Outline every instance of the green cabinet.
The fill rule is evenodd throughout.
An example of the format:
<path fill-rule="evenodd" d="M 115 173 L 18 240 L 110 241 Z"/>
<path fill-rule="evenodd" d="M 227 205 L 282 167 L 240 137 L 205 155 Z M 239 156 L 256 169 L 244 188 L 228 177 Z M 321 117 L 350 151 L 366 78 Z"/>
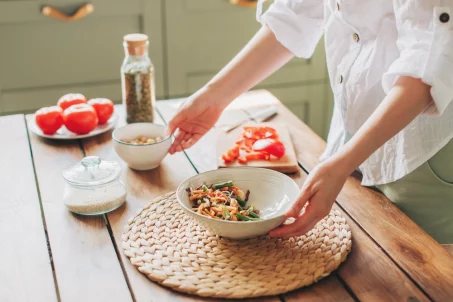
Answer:
<path fill-rule="evenodd" d="M 201 87 L 219 71 L 250 39 L 260 26 L 255 17 L 255 9 L 231 5 L 228 0 L 93 0 L 94 11 L 82 19 L 71 22 L 56 20 L 41 14 L 42 5 L 49 5 L 70 16 L 86 2 L 75 0 L 48 0 L 44 2 L 37 0 L 0 0 L 0 77 L 0 114 L 33 111 L 40 107 L 54 104 L 61 95 L 71 92 L 80 92 L 89 97 L 107 97 L 117 102 L 121 102 L 120 67 L 123 57 L 122 37 L 127 33 L 140 32 L 148 34 L 150 39 L 150 56 L 155 66 L 156 92 L 158 99 L 188 96 Z M 319 44 L 311 60 L 295 59 L 256 87 L 270 90 L 300 118 L 309 124 L 319 134 L 325 138 L 330 118 L 331 110 L 323 43 Z"/>
<path fill-rule="evenodd" d="M 256 20 L 255 9 L 247 8 L 231 5 L 228 1 L 198 0 L 165 1 L 165 17 L 167 48 L 167 56 L 168 92 L 170 97 L 178 97 L 191 94 L 201 87 L 208 81 L 230 60 L 235 56 L 261 26 Z M 265 88 L 273 93 L 300 118 L 313 128 L 320 135 L 325 137 L 331 114 L 325 90 L 328 89 L 324 46 L 321 42 L 310 60 L 295 59 L 260 84 L 255 88 Z"/>
<path fill-rule="evenodd" d="M 188 94 L 199 88 L 216 73 L 241 50 L 259 28 L 260 24 L 256 21 L 254 9 L 231 5 L 227 0 L 182 0 L 165 2 L 165 10 L 167 50 L 168 63 L 169 91 L 170 96 L 176 96 Z M 308 81 L 325 80 L 325 65 L 324 52 L 321 45 L 310 60 L 294 60 L 263 82 L 261 86 L 286 84 L 291 83 L 302 83 Z"/>
<path fill-rule="evenodd" d="M 92 1 L 94 12 L 82 19 L 72 22 L 56 20 L 41 14 L 42 3 L 38 1 L 0 1 L 0 40 L 3 44 L 0 48 L 0 111 L 4 113 L 33 110 L 40 107 L 55 104 L 60 95 L 70 92 L 80 92 L 89 97 L 108 97 L 119 102 L 121 97 L 120 78 L 120 66 L 124 57 L 122 39 L 125 34 L 132 32 L 144 32 L 149 34 L 153 45 L 162 46 L 161 15 L 161 2 L 133 0 L 123 1 L 102 0 Z M 85 2 L 79 1 L 57 1 L 53 0 L 44 2 L 66 14 L 72 14 Z M 162 48 L 152 47 L 157 72 L 156 78 L 163 79 L 163 57 Z M 164 97 L 163 81 L 157 81 L 157 92 L 159 96 Z"/>
<path fill-rule="evenodd" d="M 318 134 L 325 137 L 328 130 L 329 122 L 331 115 L 331 110 L 329 104 L 330 100 L 326 99 L 327 84 L 321 83 L 320 84 L 298 85 L 279 87 L 274 87 L 267 89 L 279 99 L 284 101 L 285 105 L 297 116 Z"/>

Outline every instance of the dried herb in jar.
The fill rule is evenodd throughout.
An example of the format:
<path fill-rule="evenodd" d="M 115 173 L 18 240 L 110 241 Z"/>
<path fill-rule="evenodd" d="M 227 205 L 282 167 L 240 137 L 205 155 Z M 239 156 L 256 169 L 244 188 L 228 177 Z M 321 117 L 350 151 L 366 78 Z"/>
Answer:
<path fill-rule="evenodd" d="M 148 41 L 146 35 L 138 34 L 132 34 L 124 37 L 124 44 L 126 56 L 121 69 L 122 79 L 123 102 L 126 108 L 126 119 L 128 123 L 143 122 L 154 122 L 154 105 L 155 101 L 154 80 L 154 69 L 148 54 Z"/>

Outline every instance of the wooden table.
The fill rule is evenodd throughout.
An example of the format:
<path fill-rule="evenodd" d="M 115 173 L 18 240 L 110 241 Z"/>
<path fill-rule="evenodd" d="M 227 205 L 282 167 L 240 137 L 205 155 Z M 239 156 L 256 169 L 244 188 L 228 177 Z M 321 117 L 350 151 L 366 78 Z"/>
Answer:
<path fill-rule="evenodd" d="M 0 204 L 0 301 L 214 301 L 179 294 L 153 283 L 137 271 L 123 254 L 120 242 L 124 223 L 140 208 L 153 198 L 176 189 L 180 182 L 197 173 L 216 168 L 214 131 L 209 132 L 196 146 L 184 153 L 166 157 L 159 168 L 152 171 L 138 172 L 128 169 L 112 150 L 111 133 L 79 141 L 45 141 L 28 132 L 27 123 L 33 116 L 15 115 L 0 118 L 1 157 Z M 343 213 L 351 227 L 353 236 L 353 251 L 336 272 L 312 286 L 279 296 L 256 300 L 273 302 L 282 301 L 453 301 L 453 257 L 384 197 L 375 191 L 361 187 L 357 177 L 351 175 L 334 206 Z M 101 158 L 120 162 L 123 168 L 122 178 L 128 189 L 127 203 L 119 209 L 107 215 L 89 218 L 71 214 L 62 203 L 64 183 L 61 171 L 87 155 L 97 155 Z M 280 112 L 271 120 L 286 123 L 289 127 L 301 168 L 299 172 L 290 176 L 301 185 L 309 172 L 318 162 L 318 158 L 325 146 L 325 142 L 317 136 L 270 94 L 263 90 L 243 95 L 229 107 L 218 123 L 240 119 L 261 107 L 276 103 Z M 172 117 L 181 100 L 158 102 L 158 122 L 165 123 Z M 122 106 L 116 109 L 123 114 Z"/>

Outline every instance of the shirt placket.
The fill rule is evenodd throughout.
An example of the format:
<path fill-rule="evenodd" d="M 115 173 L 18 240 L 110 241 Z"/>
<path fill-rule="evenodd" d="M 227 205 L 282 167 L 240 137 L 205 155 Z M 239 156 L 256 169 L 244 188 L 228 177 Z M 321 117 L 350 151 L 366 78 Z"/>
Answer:
<path fill-rule="evenodd" d="M 343 24 L 349 28 L 351 33 L 351 38 L 349 43 L 353 43 L 359 46 L 356 48 L 352 47 L 355 52 L 356 52 L 354 57 L 350 58 L 350 63 L 341 68 L 336 72 L 338 72 L 337 81 L 340 86 L 340 108 L 344 131 L 345 133 L 344 139 L 344 143 L 346 143 L 353 137 L 348 130 L 347 123 L 348 103 L 348 99 L 345 90 L 345 86 L 347 82 L 351 68 L 357 58 L 359 54 L 361 49 L 360 34 L 359 30 L 350 24 L 345 20 L 341 11 L 342 4 L 346 1 L 338 0 L 336 6 L 335 13 L 339 19 L 343 22 Z"/>

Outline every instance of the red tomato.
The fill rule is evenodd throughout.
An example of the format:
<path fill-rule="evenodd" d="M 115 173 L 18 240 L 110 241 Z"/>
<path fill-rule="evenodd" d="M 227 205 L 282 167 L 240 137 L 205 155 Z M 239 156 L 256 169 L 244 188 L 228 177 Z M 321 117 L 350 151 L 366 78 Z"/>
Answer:
<path fill-rule="evenodd" d="M 253 146 L 253 150 L 256 151 L 264 151 L 270 154 L 279 158 L 283 157 L 285 153 L 285 148 L 283 143 L 277 140 L 271 139 L 260 139 L 255 142 Z"/>
<path fill-rule="evenodd" d="M 112 101 L 108 99 L 104 98 L 95 98 L 88 101 L 88 104 L 92 106 L 95 110 L 97 114 L 99 124 L 104 124 L 109 120 L 112 115 L 114 111 L 114 105 Z"/>
<path fill-rule="evenodd" d="M 86 134 L 90 132 L 96 128 L 98 124 L 98 120 L 97 115 L 95 110 L 92 106 L 85 104 L 78 104 L 70 107 L 63 112 L 63 117 L 64 123 L 67 129 L 77 134 Z"/>
<path fill-rule="evenodd" d="M 77 104 L 87 103 L 87 100 L 85 96 L 79 93 L 70 93 L 64 95 L 59 99 L 57 104 L 64 110 L 65 110 L 71 106 Z"/>
<path fill-rule="evenodd" d="M 63 125 L 63 117 L 62 115 L 63 111 L 60 107 L 56 106 L 49 107 L 45 107 L 38 110 L 35 114 L 35 121 L 38 126 L 45 134 L 52 135 Z"/>

